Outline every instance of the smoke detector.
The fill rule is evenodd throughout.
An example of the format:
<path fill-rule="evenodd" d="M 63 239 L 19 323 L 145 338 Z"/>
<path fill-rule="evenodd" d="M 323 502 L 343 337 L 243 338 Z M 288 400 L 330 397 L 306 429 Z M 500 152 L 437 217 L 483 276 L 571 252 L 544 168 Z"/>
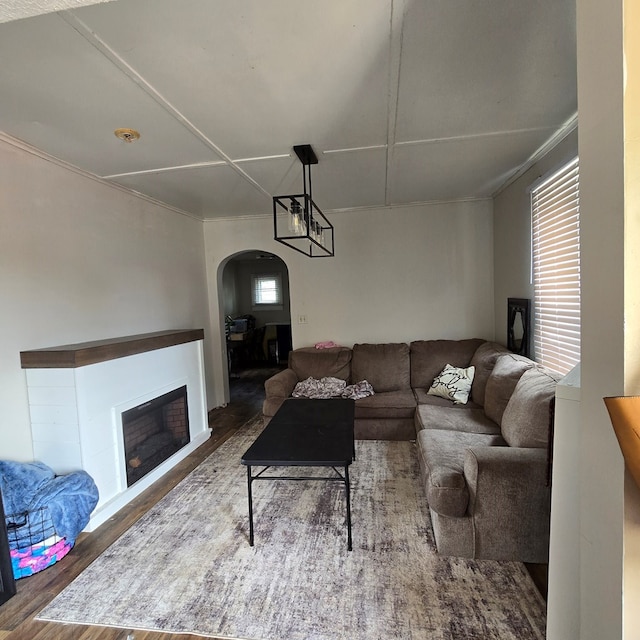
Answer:
<path fill-rule="evenodd" d="M 125 142 L 130 143 L 135 141 L 140 138 L 140 133 L 135 130 L 127 128 L 119 128 L 114 131 L 114 135 Z"/>

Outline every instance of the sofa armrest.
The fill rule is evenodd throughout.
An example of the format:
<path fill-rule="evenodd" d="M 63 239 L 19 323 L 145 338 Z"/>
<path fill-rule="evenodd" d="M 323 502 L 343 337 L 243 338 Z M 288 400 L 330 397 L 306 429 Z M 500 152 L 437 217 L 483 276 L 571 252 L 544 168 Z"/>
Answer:
<path fill-rule="evenodd" d="M 475 557 L 502 559 L 517 557 L 526 562 L 543 562 L 548 556 L 550 516 L 550 488 L 546 483 L 547 459 L 546 448 L 495 447 L 470 448 L 465 452 L 464 471 L 470 495 L 468 511 L 474 522 Z"/>
<path fill-rule="evenodd" d="M 266 397 L 275 397 L 286 398 L 290 397 L 295 387 L 299 380 L 293 369 L 287 368 L 266 380 L 264 384 Z"/>
<path fill-rule="evenodd" d="M 265 400 L 263 404 L 263 415 L 269 417 L 273 416 L 285 400 L 290 397 L 295 387 L 299 380 L 293 369 L 287 368 L 266 380 L 264 384 L 265 390 Z"/>

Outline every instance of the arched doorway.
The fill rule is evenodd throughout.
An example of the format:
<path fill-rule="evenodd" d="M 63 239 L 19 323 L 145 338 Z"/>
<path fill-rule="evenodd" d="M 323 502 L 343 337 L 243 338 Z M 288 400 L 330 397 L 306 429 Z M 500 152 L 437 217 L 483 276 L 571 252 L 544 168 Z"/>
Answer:
<path fill-rule="evenodd" d="M 223 267 L 219 294 L 220 310 L 225 331 L 229 380 L 240 377 L 249 369 L 277 367 L 286 362 L 291 345 L 291 325 L 288 269 L 284 261 L 272 253 L 256 250 L 242 252 L 229 258 Z"/>

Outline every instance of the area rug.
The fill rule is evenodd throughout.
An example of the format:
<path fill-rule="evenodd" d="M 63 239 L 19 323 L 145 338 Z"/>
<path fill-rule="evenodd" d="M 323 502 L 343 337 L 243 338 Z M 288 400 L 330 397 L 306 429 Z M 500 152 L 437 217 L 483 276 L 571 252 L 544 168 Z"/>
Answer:
<path fill-rule="evenodd" d="M 260 420 L 253 419 L 210 456 L 98 558 L 36 617 L 42 620 L 248 640 L 389 640 L 544 639 L 545 606 L 522 564 L 438 557 L 418 471 L 414 442 L 359 441 L 351 469 L 352 489 L 353 551 L 347 551 L 344 488 L 340 483 L 279 481 L 254 483 L 255 547 L 249 547 L 246 469 L 239 459 L 261 430 Z"/>

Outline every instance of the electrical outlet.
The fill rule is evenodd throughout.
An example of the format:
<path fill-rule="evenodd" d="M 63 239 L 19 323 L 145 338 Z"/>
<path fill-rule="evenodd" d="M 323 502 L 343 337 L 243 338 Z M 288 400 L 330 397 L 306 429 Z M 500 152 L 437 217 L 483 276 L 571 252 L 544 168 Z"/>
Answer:
<path fill-rule="evenodd" d="M 299 315 L 298 318 L 298 324 L 307 324 L 307 316 L 305 315 Z"/>

